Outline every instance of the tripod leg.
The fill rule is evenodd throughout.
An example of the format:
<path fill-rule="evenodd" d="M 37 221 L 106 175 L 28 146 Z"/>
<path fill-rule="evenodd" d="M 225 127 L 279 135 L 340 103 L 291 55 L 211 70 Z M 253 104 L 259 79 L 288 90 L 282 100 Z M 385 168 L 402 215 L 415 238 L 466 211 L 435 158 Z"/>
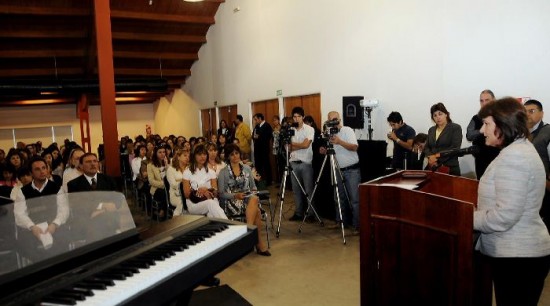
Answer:
<path fill-rule="evenodd" d="M 279 217 L 278 224 L 276 232 L 276 237 L 279 238 L 280 233 L 280 229 L 282 217 L 284 199 L 285 195 L 287 177 L 288 173 L 288 167 L 285 167 L 281 181 L 281 183 L 279 192 L 278 197 L 280 205 L 279 212 Z"/>
<path fill-rule="evenodd" d="M 336 168 L 337 166 L 336 160 L 334 159 L 334 155 L 331 155 L 331 169 L 332 183 L 334 191 L 334 193 L 336 196 L 337 207 L 340 219 L 341 230 L 343 242 L 345 245 L 346 243 L 343 215 L 342 212 L 342 208 L 338 186 L 338 181 L 336 175 L 338 169 L 339 172 L 339 168 Z M 343 181 L 340 182 L 343 184 Z"/>
<path fill-rule="evenodd" d="M 348 190 L 346 186 L 346 180 L 341 171 L 337 160 L 335 159 L 334 158 L 335 168 L 336 169 L 335 173 L 337 173 L 341 180 L 342 185 L 344 193 L 344 194 L 346 197 L 348 205 L 353 212 L 353 208 L 351 203 L 351 199 L 350 199 Z"/>

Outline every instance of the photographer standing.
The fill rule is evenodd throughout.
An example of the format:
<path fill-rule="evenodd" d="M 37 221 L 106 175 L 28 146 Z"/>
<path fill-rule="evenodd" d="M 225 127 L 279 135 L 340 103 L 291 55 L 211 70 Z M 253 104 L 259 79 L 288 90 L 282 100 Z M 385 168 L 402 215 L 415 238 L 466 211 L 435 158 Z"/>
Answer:
<path fill-rule="evenodd" d="M 324 126 L 324 134 L 327 138 L 328 146 L 333 145 L 335 156 L 344 180 L 345 188 L 347 190 L 348 198 L 345 193 L 340 175 L 336 175 L 344 225 L 350 225 L 345 223 L 350 219 L 346 212 L 346 207 L 350 207 L 352 211 L 352 224 L 353 230 L 352 235 L 359 235 L 359 199 L 358 186 L 361 181 L 359 158 L 357 153 L 358 143 L 354 131 L 349 127 L 342 125 L 339 113 L 335 111 L 331 111 L 328 115 L 328 119 Z M 327 228 L 340 228 L 340 214 L 336 210 L 336 224 Z M 327 147 L 320 147 L 320 154 L 327 154 Z"/>
<path fill-rule="evenodd" d="M 303 219 L 304 212 L 307 207 L 307 197 L 312 195 L 314 182 L 312 163 L 313 154 L 311 145 L 314 138 L 314 129 L 303 122 L 304 116 L 304 110 L 300 107 L 294 107 L 292 111 L 294 123 L 294 134 L 291 139 L 289 151 L 291 151 L 289 160 L 295 175 L 291 175 L 292 186 L 295 202 L 295 210 L 294 215 L 288 220 L 293 221 L 299 221 Z M 309 211 L 308 219 L 313 219 L 313 212 Z M 300 187 L 300 183 L 308 195 L 304 195 Z M 298 183 L 297 179 L 301 181 Z"/>
<path fill-rule="evenodd" d="M 389 140 L 393 141 L 394 145 L 393 147 L 392 168 L 397 169 L 406 169 L 404 161 L 409 159 L 409 157 L 412 153 L 413 145 L 413 141 L 416 134 L 415 130 L 407 124 L 403 122 L 403 118 L 399 112 L 391 112 L 388 117 L 387 120 L 392 130 L 387 136 Z"/>

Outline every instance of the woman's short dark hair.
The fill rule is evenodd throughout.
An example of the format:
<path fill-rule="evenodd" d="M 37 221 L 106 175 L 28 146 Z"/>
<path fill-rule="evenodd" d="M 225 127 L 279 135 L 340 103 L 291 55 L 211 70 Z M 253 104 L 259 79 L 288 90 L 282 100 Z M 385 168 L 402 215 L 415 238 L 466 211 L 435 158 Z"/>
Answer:
<path fill-rule="evenodd" d="M 451 117 L 450 119 L 450 114 L 443 103 L 441 102 L 440 102 L 431 106 L 430 111 L 432 119 L 433 121 L 433 116 L 435 112 L 440 111 L 446 114 L 447 116 L 447 120 L 448 122 L 452 122 Z"/>
<path fill-rule="evenodd" d="M 495 122 L 496 128 L 495 135 L 502 140 L 501 147 L 506 147 L 518 138 L 528 138 L 530 134 L 527 124 L 527 116 L 524 107 L 517 99 L 510 97 L 506 97 L 486 105 L 479 111 L 478 116 L 483 119 L 491 116 Z"/>
<path fill-rule="evenodd" d="M 225 145 L 224 150 L 225 158 L 228 164 L 229 164 L 229 156 L 234 152 L 238 152 L 240 156 L 241 154 L 242 156 L 239 146 L 233 143 L 232 143 Z"/>

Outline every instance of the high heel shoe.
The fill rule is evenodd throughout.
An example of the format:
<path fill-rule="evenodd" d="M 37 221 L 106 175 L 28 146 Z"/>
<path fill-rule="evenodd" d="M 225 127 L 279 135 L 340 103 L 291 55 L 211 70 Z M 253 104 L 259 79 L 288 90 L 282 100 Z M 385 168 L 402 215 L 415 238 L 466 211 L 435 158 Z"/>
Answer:
<path fill-rule="evenodd" d="M 271 252 L 270 254 L 269 250 L 262 251 L 258 250 L 257 249 L 257 254 L 263 256 L 271 256 Z"/>

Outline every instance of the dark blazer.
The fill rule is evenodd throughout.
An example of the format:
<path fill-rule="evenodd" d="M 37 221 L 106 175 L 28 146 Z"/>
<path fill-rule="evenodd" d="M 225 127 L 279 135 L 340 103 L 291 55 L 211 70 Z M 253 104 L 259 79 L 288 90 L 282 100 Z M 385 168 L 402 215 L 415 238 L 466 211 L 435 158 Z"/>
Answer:
<path fill-rule="evenodd" d="M 429 156 L 443 151 L 454 149 L 460 149 L 462 141 L 462 131 L 461 126 L 455 123 L 451 122 L 447 124 L 437 140 L 435 139 L 436 131 L 436 126 L 431 127 L 428 132 L 428 137 L 426 145 L 424 151 L 425 156 Z M 454 157 L 442 162 L 444 165 L 450 168 L 450 174 L 456 175 L 460 175 L 460 169 L 459 164 L 458 157 Z"/>
<path fill-rule="evenodd" d="M 67 187 L 69 193 L 74 192 L 92 191 L 91 187 L 84 174 L 68 182 Z M 101 173 L 97 173 L 97 187 L 96 191 L 118 191 L 117 186 L 115 182 L 112 178 Z"/>

